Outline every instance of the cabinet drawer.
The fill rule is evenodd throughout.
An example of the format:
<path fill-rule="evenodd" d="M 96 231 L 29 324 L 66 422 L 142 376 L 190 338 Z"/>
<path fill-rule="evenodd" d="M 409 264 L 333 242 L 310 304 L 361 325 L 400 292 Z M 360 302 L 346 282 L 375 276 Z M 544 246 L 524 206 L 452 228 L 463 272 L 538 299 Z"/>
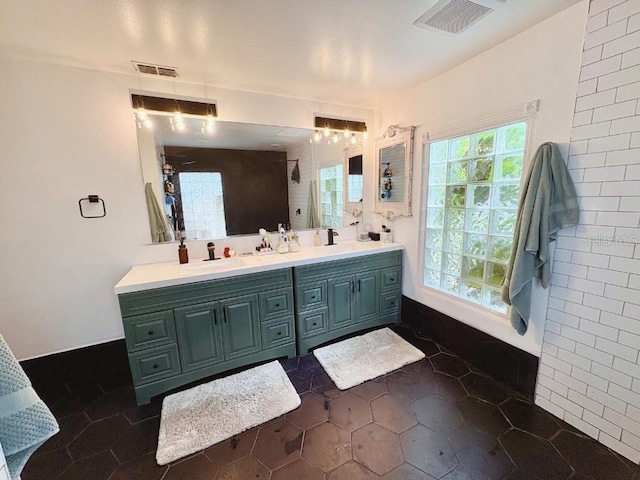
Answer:
<path fill-rule="evenodd" d="M 135 353 L 129 355 L 130 363 L 135 384 L 142 384 L 174 376 L 180 373 L 180 366 L 176 344 L 171 344 L 164 346 L 150 349 Z"/>
<path fill-rule="evenodd" d="M 380 314 L 384 315 L 397 312 L 399 310 L 401 299 L 401 292 L 399 291 L 393 292 L 383 293 L 380 298 Z"/>
<path fill-rule="evenodd" d="M 295 337 L 293 325 L 293 316 L 291 316 L 286 319 L 280 319 L 263 322 L 261 326 L 262 342 L 263 350 L 265 350 L 279 345 L 293 342 Z"/>
<path fill-rule="evenodd" d="M 328 311 L 327 307 L 315 310 L 298 315 L 298 332 L 300 337 L 308 337 L 327 332 L 328 330 Z"/>
<path fill-rule="evenodd" d="M 296 288 L 296 301 L 298 310 L 302 310 L 326 306 L 327 302 L 327 281 L 317 282 L 317 283 L 301 285 Z"/>
<path fill-rule="evenodd" d="M 128 351 L 132 352 L 171 343 L 175 343 L 176 339 L 175 325 L 173 311 L 169 310 L 139 316 L 126 318 L 123 323 L 125 332 L 126 343 Z"/>
<path fill-rule="evenodd" d="M 391 288 L 398 287 L 401 283 L 401 267 L 394 267 L 382 270 L 381 271 L 381 290 L 386 290 Z"/>
<path fill-rule="evenodd" d="M 260 303 L 260 308 L 261 320 L 267 320 L 293 314 L 293 295 L 291 289 L 284 289 L 274 291 L 259 293 Z"/>

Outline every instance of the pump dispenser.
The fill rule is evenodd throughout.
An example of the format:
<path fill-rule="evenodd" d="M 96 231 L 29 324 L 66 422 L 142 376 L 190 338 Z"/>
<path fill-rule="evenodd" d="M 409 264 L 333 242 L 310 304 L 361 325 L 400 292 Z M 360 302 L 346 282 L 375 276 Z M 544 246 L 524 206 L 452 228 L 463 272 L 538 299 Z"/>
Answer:
<path fill-rule="evenodd" d="M 319 229 L 317 229 L 314 236 L 314 246 L 318 247 L 322 245 L 321 237 L 320 234 Z"/>
<path fill-rule="evenodd" d="M 181 234 L 180 239 L 180 244 L 178 248 L 179 260 L 179 264 L 184 264 L 188 263 L 188 253 L 186 245 L 184 243 L 184 238 Z"/>

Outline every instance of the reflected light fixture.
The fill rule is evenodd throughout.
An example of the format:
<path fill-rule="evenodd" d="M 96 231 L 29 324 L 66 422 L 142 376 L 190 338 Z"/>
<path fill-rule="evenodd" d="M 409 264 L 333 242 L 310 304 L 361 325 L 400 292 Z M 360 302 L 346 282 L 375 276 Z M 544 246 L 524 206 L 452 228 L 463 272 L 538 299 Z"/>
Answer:
<path fill-rule="evenodd" d="M 131 94 L 131 104 L 134 109 L 136 121 L 139 128 L 145 127 L 152 128 L 153 124 L 149 115 L 150 112 L 163 115 L 168 116 L 172 130 L 182 131 L 186 129 L 186 118 L 199 118 L 203 120 L 202 127 L 202 132 L 212 133 L 214 129 L 217 113 L 217 108 L 215 103 L 208 103 L 177 99 L 150 96 L 139 94 Z"/>
<path fill-rule="evenodd" d="M 347 147 L 357 145 L 360 140 L 367 138 L 367 128 L 364 122 L 341 119 L 336 119 L 321 117 L 315 117 L 315 127 L 316 129 L 312 138 L 314 142 L 319 142 L 323 137 L 326 138 L 328 144 L 334 143 L 338 143 L 341 137 L 344 137 Z"/>

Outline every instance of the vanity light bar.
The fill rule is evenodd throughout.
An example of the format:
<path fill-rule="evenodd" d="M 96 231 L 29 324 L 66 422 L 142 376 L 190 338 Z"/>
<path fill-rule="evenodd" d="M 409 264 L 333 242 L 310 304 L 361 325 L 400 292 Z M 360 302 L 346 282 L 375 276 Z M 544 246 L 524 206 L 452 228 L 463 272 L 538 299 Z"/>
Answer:
<path fill-rule="evenodd" d="M 213 116 L 217 117 L 217 108 L 215 103 L 208 103 L 168 98 L 158 97 L 136 94 L 131 94 L 132 108 L 137 109 L 142 108 L 147 111 L 166 112 L 173 113 L 177 110 L 183 115 Z"/>
<path fill-rule="evenodd" d="M 366 133 L 367 131 L 366 123 L 364 122 L 341 119 L 328 118 L 324 117 L 315 117 L 315 128 L 322 130 L 329 129 L 327 130 L 341 132 L 348 131 L 352 133 Z"/>

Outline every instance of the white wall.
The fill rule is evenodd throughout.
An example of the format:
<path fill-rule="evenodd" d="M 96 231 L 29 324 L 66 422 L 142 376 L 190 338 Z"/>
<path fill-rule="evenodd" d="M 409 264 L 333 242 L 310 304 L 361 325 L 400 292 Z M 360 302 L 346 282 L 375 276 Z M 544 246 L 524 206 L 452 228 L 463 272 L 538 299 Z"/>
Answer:
<path fill-rule="evenodd" d="M 640 4 L 636 1 L 611 1 L 593 0 L 591 4 L 582 60 L 568 164 L 580 198 L 580 222 L 576 228 L 566 229 L 558 241 L 536 396 L 536 403 L 635 462 L 640 462 L 640 250 L 640 40 Z"/>
<path fill-rule="evenodd" d="M 528 333 L 522 338 L 509 326 L 496 320 L 495 314 L 421 286 L 420 249 L 420 227 L 424 212 L 420 211 L 421 199 L 425 193 L 421 186 L 423 170 L 421 134 L 454 129 L 463 125 L 494 118 L 515 110 L 524 111 L 524 104 L 536 99 L 540 99 L 540 108 L 531 131 L 530 146 L 534 149 L 543 142 L 553 141 L 559 144 L 563 153 L 567 154 L 587 10 L 587 3 L 583 1 L 425 84 L 384 101 L 376 118 L 376 131 L 382 131 L 390 124 L 417 125 L 413 178 L 413 217 L 399 219 L 394 222 L 395 240 L 405 244 L 403 294 L 531 353 L 539 356 L 542 340 L 545 308 L 534 309 Z M 546 305 L 547 291 L 541 295 L 539 291 L 534 306 Z"/>
<path fill-rule="evenodd" d="M 118 304 L 112 288 L 133 264 L 176 260 L 175 245 L 151 245 L 134 121 L 129 99 L 130 89 L 215 100 L 222 120 L 312 128 L 314 115 L 360 118 L 371 125 L 372 111 L 350 107 L 185 84 L 163 79 L 149 79 L 10 58 L 0 58 L 0 67 L 6 74 L 0 85 L 0 137 L 2 168 L 0 195 L 2 232 L 0 238 L 2 265 L 0 272 L 0 331 L 18 358 L 23 359 L 123 337 Z M 90 194 L 98 194 L 106 203 L 107 216 L 102 219 L 81 219 L 77 200 Z M 204 242 L 189 243 L 190 257 L 206 257 Z"/>

